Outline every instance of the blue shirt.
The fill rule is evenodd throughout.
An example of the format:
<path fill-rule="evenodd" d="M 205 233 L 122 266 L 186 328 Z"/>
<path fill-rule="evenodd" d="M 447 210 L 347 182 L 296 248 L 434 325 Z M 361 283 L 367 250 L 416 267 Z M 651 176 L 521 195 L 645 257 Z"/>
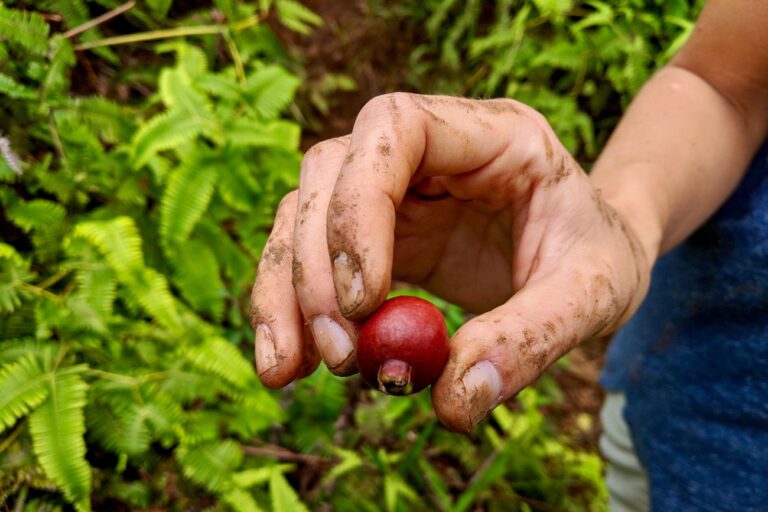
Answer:
<path fill-rule="evenodd" d="M 720 210 L 686 242 L 657 262 L 649 294 L 633 319 L 617 333 L 610 346 L 601 382 L 606 389 L 626 392 L 625 417 L 631 429 L 636 450 L 649 475 L 652 511 L 768 512 L 768 143 L 756 156 L 739 187 Z"/>

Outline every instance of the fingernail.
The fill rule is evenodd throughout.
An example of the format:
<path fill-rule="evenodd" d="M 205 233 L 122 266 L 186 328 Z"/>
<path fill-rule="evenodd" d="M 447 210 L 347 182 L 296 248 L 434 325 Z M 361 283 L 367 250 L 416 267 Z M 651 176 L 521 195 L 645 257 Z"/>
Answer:
<path fill-rule="evenodd" d="M 340 306 L 342 313 L 347 314 L 353 311 L 363 302 L 365 294 L 361 269 L 356 259 L 352 258 L 345 252 L 341 252 L 334 258 L 333 265 L 334 283 Z"/>
<path fill-rule="evenodd" d="M 255 336 L 255 344 L 257 371 L 260 375 L 277 366 L 277 360 L 276 351 L 272 334 L 269 328 L 265 324 L 260 324 L 256 327 Z"/>
<path fill-rule="evenodd" d="M 484 419 L 492 408 L 498 403 L 501 395 L 502 385 L 502 379 L 495 365 L 489 361 L 480 361 L 466 371 L 462 378 L 462 382 L 465 388 L 470 412 L 470 420 L 473 427 Z"/>
<path fill-rule="evenodd" d="M 354 349 L 352 342 L 347 332 L 336 322 L 326 315 L 320 315 L 311 320 L 311 329 L 315 341 L 322 358 L 328 367 L 332 370 L 340 366 L 347 360 Z"/>

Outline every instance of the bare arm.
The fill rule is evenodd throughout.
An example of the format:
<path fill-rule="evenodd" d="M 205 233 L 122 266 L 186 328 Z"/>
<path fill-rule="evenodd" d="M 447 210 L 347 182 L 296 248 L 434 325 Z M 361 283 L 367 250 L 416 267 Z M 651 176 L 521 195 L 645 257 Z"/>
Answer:
<path fill-rule="evenodd" d="M 727 198 L 738 184 L 749 161 L 765 138 L 768 130 L 768 2 L 749 0 L 711 0 L 704 9 L 690 40 L 670 64 L 661 70 L 645 85 L 628 110 L 591 173 L 591 179 L 608 203 L 621 213 L 640 238 L 650 261 L 677 244 L 707 219 Z"/>

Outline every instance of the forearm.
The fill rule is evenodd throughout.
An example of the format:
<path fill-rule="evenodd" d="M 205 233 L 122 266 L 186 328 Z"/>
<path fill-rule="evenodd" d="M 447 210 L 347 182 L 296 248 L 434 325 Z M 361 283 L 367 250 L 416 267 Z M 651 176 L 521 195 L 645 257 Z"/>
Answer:
<path fill-rule="evenodd" d="M 593 169 L 591 179 L 608 203 L 621 214 L 641 240 L 651 263 L 661 254 L 678 244 L 707 219 L 731 194 L 741 179 L 750 159 L 765 136 L 765 122 L 755 122 L 754 113 L 746 113 L 697 74 L 677 66 L 668 66 L 656 74 L 642 89 L 624 116 Z"/>

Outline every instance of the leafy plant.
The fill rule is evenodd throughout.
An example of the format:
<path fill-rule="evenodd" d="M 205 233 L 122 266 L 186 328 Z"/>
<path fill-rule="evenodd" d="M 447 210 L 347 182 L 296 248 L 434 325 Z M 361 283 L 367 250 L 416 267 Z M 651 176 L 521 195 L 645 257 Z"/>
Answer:
<path fill-rule="evenodd" d="M 13 0 L 0 7 L 0 395 L 0 503 L 15 510 L 115 510 L 140 509 L 404 511 L 409 510 L 605 510 L 600 457 L 576 450 L 541 412 L 560 397 L 551 379 L 546 378 L 500 409 L 470 437 L 457 436 L 439 428 L 427 394 L 396 400 L 363 387 L 359 378 L 341 379 L 322 369 L 279 392 L 263 389 L 253 372 L 248 293 L 279 199 L 298 182 L 300 126 L 285 112 L 302 119 L 293 100 L 302 76 L 270 26 L 309 34 L 321 19 L 295 0 L 184 2 L 149 0 L 129 8 L 116 0 Z M 618 99 L 626 100 L 650 69 L 683 39 L 694 10 L 685 2 L 625 0 L 613 6 L 598 2 L 536 1 L 468 2 L 403 0 L 391 9 L 426 24 L 428 39 L 414 51 L 411 79 L 421 90 L 486 95 L 508 94 L 529 101 L 549 115 L 566 141 L 590 154 L 618 113 Z M 453 332 L 466 318 L 458 308 L 430 297 L 444 312 Z M 328 90 L 353 88 L 341 75 L 328 77 Z M 109 12 L 120 16 L 91 29 L 82 24 Z"/>
<path fill-rule="evenodd" d="M 498 2 L 430 0 L 426 2 L 403 1 L 399 9 L 389 9 L 390 15 L 399 16 L 426 29 L 426 40 L 412 51 L 410 81 L 417 89 L 443 93 L 484 97 L 512 97 L 537 108 L 546 116 L 565 145 L 586 163 L 594 158 L 620 116 L 622 109 L 657 67 L 666 61 L 681 47 L 693 27 L 693 20 L 703 3 L 699 0 L 622 0 L 614 3 L 597 0 L 503 0 Z"/>

